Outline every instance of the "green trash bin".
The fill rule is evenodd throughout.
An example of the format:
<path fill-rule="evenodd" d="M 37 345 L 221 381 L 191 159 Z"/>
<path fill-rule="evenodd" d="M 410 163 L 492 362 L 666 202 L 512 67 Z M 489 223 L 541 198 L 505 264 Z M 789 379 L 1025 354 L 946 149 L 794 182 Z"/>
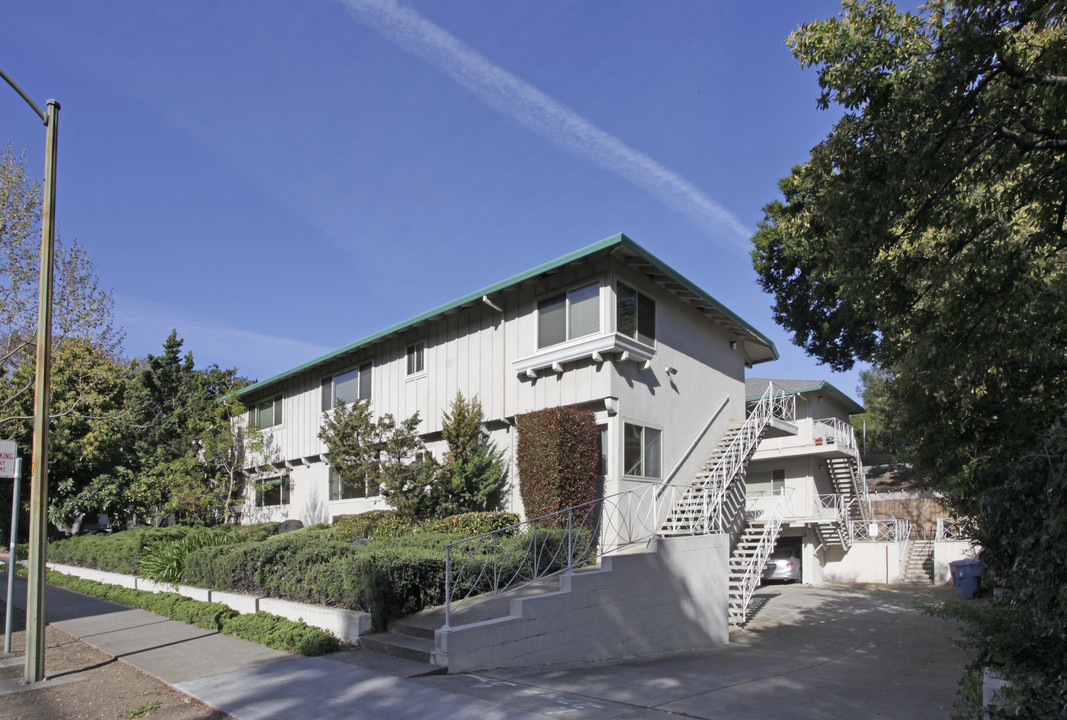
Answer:
<path fill-rule="evenodd" d="M 978 592 L 982 570 L 981 562 L 976 559 L 966 559 L 950 562 L 950 569 L 953 581 L 957 591 L 957 597 L 961 599 L 974 599 Z"/>

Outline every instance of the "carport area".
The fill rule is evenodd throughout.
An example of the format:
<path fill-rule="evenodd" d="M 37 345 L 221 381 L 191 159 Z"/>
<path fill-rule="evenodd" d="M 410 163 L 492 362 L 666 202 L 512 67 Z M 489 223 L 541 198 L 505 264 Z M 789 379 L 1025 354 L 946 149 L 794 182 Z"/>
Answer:
<path fill-rule="evenodd" d="M 533 710 L 550 695 L 574 718 L 656 718 L 676 714 L 699 718 L 775 719 L 824 718 L 945 718 L 951 715 L 960 674 L 969 657 L 951 639 L 956 627 L 922 613 L 920 605 L 954 597 L 952 586 L 826 584 L 810 588 L 797 585 L 766 585 L 756 592 L 757 611 L 746 629 L 731 636 L 730 645 L 713 650 L 609 662 L 490 671 L 473 675 L 426 678 L 422 681 L 517 709 Z"/>

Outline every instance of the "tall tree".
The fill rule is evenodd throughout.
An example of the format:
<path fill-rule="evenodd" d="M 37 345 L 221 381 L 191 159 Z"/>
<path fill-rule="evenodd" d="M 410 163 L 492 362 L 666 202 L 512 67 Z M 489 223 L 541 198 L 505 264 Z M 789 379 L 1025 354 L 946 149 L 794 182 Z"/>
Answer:
<path fill-rule="evenodd" d="M 163 355 L 149 355 L 135 374 L 127 393 L 127 406 L 138 431 L 130 449 L 135 460 L 136 478 L 130 489 L 129 498 L 132 510 L 144 516 L 157 518 L 171 514 L 186 522 L 213 523 L 231 519 L 235 488 L 231 486 L 239 469 L 233 466 L 238 460 L 232 428 L 225 423 L 243 411 L 228 396 L 248 383 L 233 370 L 223 370 L 214 365 L 197 371 L 192 352 L 182 353 L 183 340 L 173 330 L 163 345 Z"/>
<path fill-rule="evenodd" d="M 1021 602 L 1035 592 L 1060 597 L 1058 613 L 1026 617 L 1009 635 L 1022 642 L 1039 634 L 1041 626 L 1067 627 L 1067 588 L 1039 570 L 1051 558 L 1014 552 L 1021 546 L 1002 540 L 1046 532 L 1041 512 L 1005 524 L 999 485 L 1006 469 L 1039 450 L 1067 404 L 1067 177 L 1067 24 L 1062 3 L 1047 0 L 930 2 L 917 14 L 900 12 L 887 0 L 850 0 L 839 17 L 803 26 L 788 39 L 801 64 L 818 68 L 821 108 L 837 107 L 843 114 L 831 133 L 780 185 L 785 200 L 770 203 L 755 239 L 754 262 L 762 286 L 775 296 L 775 316 L 811 354 L 837 368 L 849 368 L 856 357 L 895 370 L 886 387 L 894 405 L 893 428 L 917 465 L 944 490 L 957 511 L 975 519 L 975 530 L 988 547 L 1007 548 L 984 558 L 1003 583 L 1013 585 Z M 1043 696 L 1026 698 L 1027 707 L 1065 711 L 1067 683 L 1053 668 Z"/>
<path fill-rule="evenodd" d="M 467 399 L 458 391 L 448 411 L 442 418 L 442 435 L 447 445 L 447 453 L 436 484 L 435 494 L 441 498 L 438 513 L 445 516 L 465 512 L 488 510 L 494 505 L 505 480 L 505 464 L 502 452 L 495 449 L 484 430 L 484 412 L 477 396 Z"/>
<path fill-rule="evenodd" d="M 51 426 L 49 440 L 49 518 L 56 527 L 67 532 L 77 532 L 83 519 L 103 512 L 113 516 L 124 510 L 125 490 L 132 475 L 125 448 L 131 433 L 130 417 L 125 408 L 125 392 L 131 372 L 130 365 L 84 338 L 71 338 L 60 347 L 53 358 L 51 381 Z M 24 360 L 0 379 L 0 392 L 13 398 L 2 424 L 5 434 L 15 439 L 20 447 L 30 447 L 33 429 L 33 395 L 12 392 L 33 379 L 34 363 Z"/>
<path fill-rule="evenodd" d="M 14 367 L 35 360 L 40 262 L 41 216 L 41 184 L 26 172 L 23 156 L 16 153 L 10 141 L 0 153 L 0 373 L 10 373 Z M 113 327 L 113 301 L 110 291 L 102 290 L 87 251 L 75 241 L 68 244 L 57 239 L 54 255 L 54 283 L 52 351 L 57 354 L 66 343 L 75 339 L 89 340 L 104 352 L 113 353 L 119 348 L 122 334 Z M 33 373 L 20 385 L 9 384 L 0 400 L 0 416 L 8 406 L 24 395 L 32 395 Z"/>

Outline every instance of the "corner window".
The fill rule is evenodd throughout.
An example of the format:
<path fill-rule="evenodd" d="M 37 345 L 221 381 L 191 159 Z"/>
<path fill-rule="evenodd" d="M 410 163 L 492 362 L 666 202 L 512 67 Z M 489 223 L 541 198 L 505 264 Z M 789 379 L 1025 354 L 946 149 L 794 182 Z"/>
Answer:
<path fill-rule="evenodd" d="M 616 328 L 619 333 L 635 339 L 647 345 L 654 345 L 656 333 L 655 310 L 655 301 L 649 297 L 620 282 L 617 284 L 616 301 Z"/>
<path fill-rule="evenodd" d="M 369 363 L 345 373 L 323 379 L 321 383 L 321 409 L 325 412 L 333 409 L 339 401 L 348 404 L 369 399 L 371 394 L 371 366 Z"/>
<path fill-rule="evenodd" d="M 282 476 L 270 477 L 257 481 L 256 502 L 256 507 L 271 507 L 286 506 L 290 504 L 290 480 L 287 474 Z"/>
<path fill-rule="evenodd" d="M 599 303 L 600 287 L 598 282 L 541 300 L 538 304 L 538 348 L 545 348 L 565 341 L 599 332 L 600 326 L 600 316 Z"/>
<path fill-rule="evenodd" d="M 661 430 L 626 423 L 624 427 L 624 455 L 625 475 L 638 477 L 659 478 L 661 474 Z"/>
<path fill-rule="evenodd" d="M 425 343 L 421 341 L 416 343 L 409 345 L 406 352 L 406 374 L 410 376 L 424 371 L 424 365 Z"/>
<path fill-rule="evenodd" d="M 282 424 L 282 396 L 278 395 L 270 399 L 258 402 L 250 408 L 248 413 L 249 425 L 262 429 L 268 428 Z"/>

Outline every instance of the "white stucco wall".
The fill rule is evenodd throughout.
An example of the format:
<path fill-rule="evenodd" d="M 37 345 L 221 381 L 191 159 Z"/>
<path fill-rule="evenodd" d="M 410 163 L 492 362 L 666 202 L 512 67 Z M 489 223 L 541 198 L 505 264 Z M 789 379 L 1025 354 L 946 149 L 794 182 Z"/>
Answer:
<path fill-rule="evenodd" d="M 900 556 L 906 543 L 898 542 L 857 542 L 852 545 L 848 552 L 843 554 L 836 548 L 827 549 L 823 554 L 822 582 L 863 583 L 896 583 L 901 581 L 903 563 Z"/>
<path fill-rule="evenodd" d="M 497 668 L 599 660 L 688 649 L 704 649 L 725 644 L 728 639 L 727 610 L 727 576 L 728 537 L 720 535 L 660 539 L 646 552 L 604 557 L 602 569 L 561 577 L 559 592 L 512 600 L 509 616 L 462 626 L 462 615 L 455 616 L 452 629 L 436 631 L 437 654 L 435 662 L 448 667 L 450 672 L 463 672 L 492 667 Z"/>

